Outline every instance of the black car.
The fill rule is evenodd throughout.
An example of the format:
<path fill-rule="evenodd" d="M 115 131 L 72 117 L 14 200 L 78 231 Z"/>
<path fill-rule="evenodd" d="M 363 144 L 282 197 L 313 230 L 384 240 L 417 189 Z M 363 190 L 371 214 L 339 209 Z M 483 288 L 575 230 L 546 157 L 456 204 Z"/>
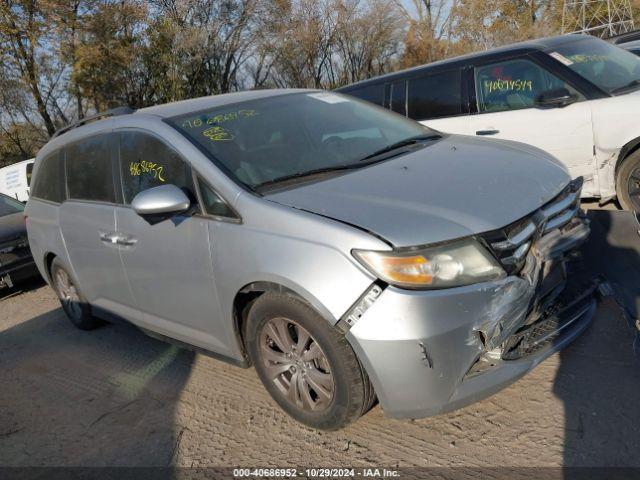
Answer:
<path fill-rule="evenodd" d="M 20 202 L 0 193 L 0 288 L 13 287 L 17 282 L 40 275 L 33 260 L 28 241 L 24 213 L 24 205 Z"/>

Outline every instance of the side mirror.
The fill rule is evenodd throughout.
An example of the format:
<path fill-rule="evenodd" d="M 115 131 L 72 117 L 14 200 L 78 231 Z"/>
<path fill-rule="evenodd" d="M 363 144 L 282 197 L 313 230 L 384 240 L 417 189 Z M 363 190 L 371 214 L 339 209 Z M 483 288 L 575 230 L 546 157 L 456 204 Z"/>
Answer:
<path fill-rule="evenodd" d="M 537 106 L 545 108 L 561 108 L 577 101 L 577 97 L 571 94 L 567 88 L 559 88 L 557 89 L 549 90 L 541 94 L 536 98 L 535 102 Z"/>
<path fill-rule="evenodd" d="M 170 216 L 185 212 L 190 209 L 191 202 L 185 193 L 175 185 L 168 184 L 151 188 L 143 191 L 137 194 L 132 201 L 131 206 L 137 214 L 143 217 L 153 217 L 157 218 Z"/>

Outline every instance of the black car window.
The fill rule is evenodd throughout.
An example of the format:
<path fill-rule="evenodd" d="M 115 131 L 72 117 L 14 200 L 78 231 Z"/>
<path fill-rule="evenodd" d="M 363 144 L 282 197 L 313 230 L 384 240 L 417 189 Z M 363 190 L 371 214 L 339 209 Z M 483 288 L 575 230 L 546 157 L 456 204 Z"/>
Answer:
<path fill-rule="evenodd" d="M 463 113 L 461 85 L 461 70 L 456 69 L 409 80 L 408 93 L 408 116 L 416 121 L 458 115 Z"/>
<path fill-rule="evenodd" d="M 194 190 L 191 168 L 178 154 L 159 139 L 149 134 L 132 131 L 119 132 L 120 154 L 120 166 L 124 199 L 125 203 L 129 204 L 138 193 L 147 189 L 166 184 L 172 184 L 184 190 L 192 199 Z"/>
<path fill-rule="evenodd" d="M 564 88 L 574 94 L 579 95 L 571 86 L 532 61 L 525 59 L 514 59 L 506 61 L 487 65 L 475 69 L 475 81 L 479 112 L 499 112 L 534 107 L 536 98 L 544 92 Z"/>
<path fill-rule="evenodd" d="M 227 204 L 208 184 L 198 177 L 198 185 L 202 200 L 202 206 L 206 214 L 218 217 L 237 218 L 237 217 L 232 210 Z"/>
<path fill-rule="evenodd" d="M 380 106 L 384 106 L 385 89 L 385 85 L 381 83 L 380 84 L 376 84 L 353 89 L 345 92 L 343 93 L 375 104 Z"/>
<path fill-rule="evenodd" d="M 31 190 L 31 197 L 51 201 L 57 203 L 63 202 L 65 198 L 64 179 L 64 170 L 63 157 L 60 151 L 56 151 L 39 160 L 39 164 L 33 182 Z"/>
<path fill-rule="evenodd" d="M 25 211 L 24 210 L 24 206 L 22 203 L 7 196 L 0 194 L 0 217 Z"/>
<path fill-rule="evenodd" d="M 70 199 L 106 202 L 113 203 L 115 198 L 112 169 L 112 164 L 109 144 L 110 134 L 100 134 L 69 144 L 65 149 L 65 159 L 68 195 Z"/>

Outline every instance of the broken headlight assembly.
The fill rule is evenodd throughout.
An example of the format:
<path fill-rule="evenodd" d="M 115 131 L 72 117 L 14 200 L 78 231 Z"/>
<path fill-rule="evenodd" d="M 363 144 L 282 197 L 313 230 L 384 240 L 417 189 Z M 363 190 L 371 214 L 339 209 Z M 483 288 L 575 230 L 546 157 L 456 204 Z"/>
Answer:
<path fill-rule="evenodd" d="M 496 260 L 482 245 L 472 238 L 468 238 L 436 245 L 423 247 L 415 247 L 392 251 L 379 251 L 353 250 L 352 253 L 359 262 L 380 279 L 389 284 L 404 288 L 421 289 L 438 289 L 462 286 L 498 279 L 505 277 L 506 273 Z"/>

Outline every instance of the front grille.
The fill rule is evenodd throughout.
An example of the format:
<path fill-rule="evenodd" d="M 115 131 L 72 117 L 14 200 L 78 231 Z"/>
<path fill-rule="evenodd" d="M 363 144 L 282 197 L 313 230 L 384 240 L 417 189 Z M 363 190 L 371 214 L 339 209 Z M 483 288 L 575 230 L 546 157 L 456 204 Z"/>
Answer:
<path fill-rule="evenodd" d="M 584 320 L 589 320 L 587 314 L 593 311 L 595 303 L 593 296 L 598 284 L 585 276 L 574 275 L 573 279 L 556 299 L 546 308 L 535 322 L 528 324 L 507 339 L 504 345 L 502 356 L 502 360 L 514 360 L 534 354 L 556 342 L 580 324 Z"/>
<path fill-rule="evenodd" d="M 528 216 L 498 231 L 490 232 L 483 235 L 484 240 L 502 264 L 509 275 L 520 271 L 525 263 L 526 257 L 533 243 L 542 236 L 565 225 L 573 219 L 579 211 L 580 193 L 583 181 L 580 177 L 569 183 L 565 189 L 552 200 Z"/>

